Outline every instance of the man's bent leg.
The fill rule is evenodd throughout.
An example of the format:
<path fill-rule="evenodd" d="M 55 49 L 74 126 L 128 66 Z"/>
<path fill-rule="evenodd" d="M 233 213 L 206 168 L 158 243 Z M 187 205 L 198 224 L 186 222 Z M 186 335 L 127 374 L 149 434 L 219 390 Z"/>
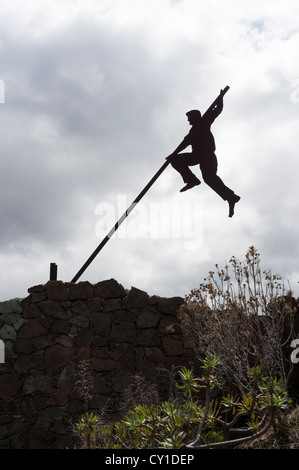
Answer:
<path fill-rule="evenodd" d="M 175 157 L 171 159 L 171 164 L 181 175 L 183 180 L 187 185 L 181 189 L 181 192 L 188 190 L 195 186 L 200 184 L 200 181 L 194 174 L 190 169 L 189 166 L 193 166 L 198 164 L 198 159 L 191 153 L 182 153 L 184 154 L 179 154 L 175 156 Z"/>

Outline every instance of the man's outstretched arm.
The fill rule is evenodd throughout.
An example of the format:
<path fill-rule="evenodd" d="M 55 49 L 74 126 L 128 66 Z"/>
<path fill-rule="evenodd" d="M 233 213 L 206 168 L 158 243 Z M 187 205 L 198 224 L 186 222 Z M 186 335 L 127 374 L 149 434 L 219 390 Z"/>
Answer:
<path fill-rule="evenodd" d="M 166 157 L 166 160 L 170 160 L 178 154 L 183 150 L 190 145 L 190 143 L 188 137 L 189 136 L 186 136 L 176 149 L 175 149 L 173 153 Z"/>
<path fill-rule="evenodd" d="M 204 117 L 206 119 L 211 123 L 215 122 L 214 121 L 219 115 L 222 112 L 223 108 L 223 97 L 221 94 L 217 100 L 216 99 L 215 105 L 212 109 L 208 111 Z"/>

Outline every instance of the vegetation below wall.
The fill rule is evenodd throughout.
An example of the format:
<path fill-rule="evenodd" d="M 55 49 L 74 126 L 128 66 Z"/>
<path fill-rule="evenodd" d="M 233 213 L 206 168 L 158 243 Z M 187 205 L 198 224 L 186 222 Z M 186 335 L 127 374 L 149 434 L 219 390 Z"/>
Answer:
<path fill-rule="evenodd" d="M 123 401 L 124 412 L 121 421 L 108 421 L 104 410 L 99 414 L 85 413 L 76 425 L 76 448 L 114 449 L 184 449 L 191 452 L 195 449 L 240 448 L 278 449 L 283 448 L 299 448 L 299 407 L 293 404 L 279 381 L 264 377 L 259 367 L 252 369 L 249 374 L 252 380 L 252 387 L 248 394 L 242 397 L 221 394 L 219 390 L 214 396 L 210 393 L 217 383 L 217 368 L 222 366 L 216 357 L 209 357 L 203 361 L 201 378 L 194 376 L 192 369 L 184 368 L 172 376 L 172 388 L 168 400 L 161 403 L 158 397 L 157 390 L 140 377 L 128 389 Z M 200 394 L 205 389 L 205 400 Z"/>

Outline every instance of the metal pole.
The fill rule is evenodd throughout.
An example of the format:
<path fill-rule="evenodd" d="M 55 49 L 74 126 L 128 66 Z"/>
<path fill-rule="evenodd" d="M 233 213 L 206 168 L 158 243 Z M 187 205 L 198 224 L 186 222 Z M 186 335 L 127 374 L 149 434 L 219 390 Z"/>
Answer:
<path fill-rule="evenodd" d="M 57 279 L 57 267 L 56 263 L 50 263 L 50 281 L 56 281 Z"/>
<path fill-rule="evenodd" d="M 72 280 L 71 282 L 75 283 L 91 263 L 93 260 L 113 235 L 119 227 L 132 211 L 137 204 L 154 183 L 161 174 L 163 172 L 170 162 L 166 161 L 159 170 L 150 181 L 128 208 L 102 241 L 85 263 Z"/>
<path fill-rule="evenodd" d="M 170 162 L 166 161 L 145 187 L 135 199 L 129 207 L 102 241 L 74 277 L 71 282 L 75 283 L 80 277 L 101 250 L 106 244 L 116 231 L 123 222 L 146 193 L 158 178 L 164 171 Z M 204 114 L 204 115 L 210 111 L 217 104 L 217 100 L 226 93 L 229 89 L 228 85 L 222 91 L 216 99 Z"/>

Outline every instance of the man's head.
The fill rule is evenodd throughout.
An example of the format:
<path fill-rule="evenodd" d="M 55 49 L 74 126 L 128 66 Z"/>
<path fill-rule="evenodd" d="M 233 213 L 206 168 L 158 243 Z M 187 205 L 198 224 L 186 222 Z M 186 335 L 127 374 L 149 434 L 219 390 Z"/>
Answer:
<path fill-rule="evenodd" d="M 199 122 L 201 118 L 201 114 L 199 110 L 192 110 L 186 113 L 188 120 L 191 126 Z"/>

